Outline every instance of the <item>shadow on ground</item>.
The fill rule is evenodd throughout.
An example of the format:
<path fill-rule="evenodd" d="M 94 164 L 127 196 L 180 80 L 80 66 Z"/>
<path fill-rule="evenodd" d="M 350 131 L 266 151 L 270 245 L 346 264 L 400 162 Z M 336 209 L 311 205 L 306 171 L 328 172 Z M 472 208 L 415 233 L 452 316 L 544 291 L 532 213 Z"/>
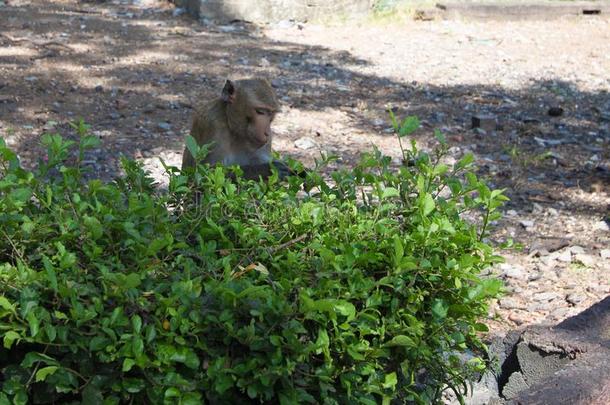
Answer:
<path fill-rule="evenodd" d="M 67 136 L 75 136 L 67 122 L 82 117 L 103 140 L 103 149 L 95 152 L 87 160 L 103 176 L 110 178 L 116 173 L 118 156 L 122 154 L 132 158 L 151 157 L 166 149 L 180 153 L 194 105 L 216 95 L 225 78 L 261 75 L 271 78 L 287 110 L 299 111 L 315 123 L 318 112 L 335 111 L 349 116 L 351 127 L 364 133 L 370 144 L 391 138 L 387 123 L 370 117 L 387 117 L 385 109 L 392 105 L 398 116 L 417 115 L 424 121 L 416 139 L 426 147 L 434 127 L 447 132 L 450 145 L 470 150 L 480 157 L 481 172 L 496 186 L 508 187 L 516 204 L 554 202 L 566 188 L 596 189 L 609 187 L 610 168 L 602 163 L 609 153 L 601 145 L 607 145 L 610 136 L 599 106 L 609 104 L 608 92 L 584 93 L 571 82 L 541 81 L 520 92 L 487 86 L 438 87 L 425 83 L 405 83 L 378 76 L 359 73 L 359 68 L 370 63 L 345 52 L 268 40 L 251 25 L 204 27 L 186 18 L 174 19 L 168 10 L 131 8 L 108 5 L 84 6 L 71 2 L 37 2 L 0 8 L 3 29 L 0 35 L 0 130 L 10 138 L 26 164 L 31 165 L 40 155 L 39 137 L 43 132 L 59 132 Z M 346 133 L 322 134 L 348 167 L 357 159 L 363 148 L 342 140 Z M 557 92 L 581 101 L 576 110 L 566 110 L 562 117 L 550 118 L 547 112 Z M 502 119 L 497 131 L 471 131 L 472 114 L 491 114 Z M 571 208 L 598 215 L 608 209 L 574 200 Z M 284 135 L 293 141 L 304 135 L 287 122 L 279 122 Z M 305 159 L 312 152 L 293 149 L 287 152 L 296 158 Z M 588 159 L 592 152 L 598 160 Z M 539 104 L 546 96 L 548 104 Z"/>

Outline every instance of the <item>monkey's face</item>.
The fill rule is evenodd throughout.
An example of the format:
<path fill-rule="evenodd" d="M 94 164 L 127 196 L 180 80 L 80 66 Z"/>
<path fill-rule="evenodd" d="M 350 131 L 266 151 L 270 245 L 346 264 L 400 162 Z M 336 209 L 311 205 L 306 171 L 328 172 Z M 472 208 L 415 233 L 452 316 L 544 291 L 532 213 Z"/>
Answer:
<path fill-rule="evenodd" d="M 271 128 L 271 124 L 275 116 L 275 111 L 268 106 L 260 105 L 262 106 L 254 106 L 248 114 L 248 127 L 247 131 L 250 142 L 257 147 L 261 147 L 269 141 L 272 135 Z"/>

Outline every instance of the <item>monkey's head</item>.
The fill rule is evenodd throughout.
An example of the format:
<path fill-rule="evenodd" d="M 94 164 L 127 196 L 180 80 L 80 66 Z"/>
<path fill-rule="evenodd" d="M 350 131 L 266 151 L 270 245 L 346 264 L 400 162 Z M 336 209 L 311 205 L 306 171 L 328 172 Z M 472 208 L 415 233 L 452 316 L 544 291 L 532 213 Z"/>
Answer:
<path fill-rule="evenodd" d="M 242 139 L 256 149 L 261 147 L 270 142 L 272 137 L 271 124 L 279 109 L 279 105 L 274 90 L 268 81 L 264 79 L 249 79 L 236 81 L 227 80 L 222 91 L 222 99 L 226 104 L 227 121 L 230 131 L 237 139 Z"/>

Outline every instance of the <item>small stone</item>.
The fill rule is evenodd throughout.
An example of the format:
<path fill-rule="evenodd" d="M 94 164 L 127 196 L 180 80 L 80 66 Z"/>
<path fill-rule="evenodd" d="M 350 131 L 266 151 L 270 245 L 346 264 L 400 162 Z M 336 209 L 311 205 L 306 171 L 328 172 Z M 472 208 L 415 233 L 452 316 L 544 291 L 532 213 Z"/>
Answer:
<path fill-rule="evenodd" d="M 569 315 L 572 311 L 571 308 L 567 307 L 561 307 L 556 309 L 551 312 L 550 317 L 554 318 L 555 319 L 562 319 Z"/>
<path fill-rule="evenodd" d="M 528 220 L 522 220 L 518 223 L 525 228 L 530 228 L 534 226 L 534 221 Z"/>
<path fill-rule="evenodd" d="M 317 146 L 317 143 L 312 139 L 308 137 L 302 137 L 295 141 L 294 143 L 296 148 L 305 150 L 313 148 Z"/>
<path fill-rule="evenodd" d="M 263 57 L 263 59 L 262 57 L 259 63 L 259 66 L 264 67 L 269 67 L 271 64 L 268 59 L 267 59 Z"/>
<path fill-rule="evenodd" d="M 572 254 L 570 250 L 568 249 L 567 249 L 562 252 L 558 254 L 556 258 L 560 261 L 566 263 L 571 263 L 572 261 Z"/>
<path fill-rule="evenodd" d="M 574 258 L 576 262 L 578 262 L 587 267 L 593 267 L 596 263 L 594 258 L 590 255 L 586 254 L 582 253 L 584 254 L 576 254 Z"/>
<path fill-rule="evenodd" d="M 381 119 L 377 118 L 372 121 L 372 124 L 377 127 L 383 126 L 385 122 L 383 119 Z"/>
<path fill-rule="evenodd" d="M 186 9 L 184 8 L 175 8 L 172 13 L 173 18 L 174 17 L 177 17 L 186 13 Z"/>
<path fill-rule="evenodd" d="M 518 301 L 512 298 L 508 297 L 503 297 L 505 298 L 500 299 L 499 304 L 500 307 L 504 309 L 521 309 L 524 307 Z"/>
<path fill-rule="evenodd" d="M 548 115 L 552 117 L 557 117 L 562 116 L 564 112 L 563 108 L 559 107 L 552 107 L 548 109 Z"/>
<path fill-rule="evenodd" d="M 576 305 L 586 300 L 587 297 L 581 294 L 576 293 L 572 293 L 567 295 L 566 300 L 569 304 Z"/>
<path fill-rule="evenodd" d="M 525 273 L 523 268 L 520 266 L 515 265 L 511 265 L 507 263 L 503 263 L 499 266 L 502 271 L 502 276 L 509 278 L 521 279 L 524 278 Z"/>
<path fill-rule="evenodd" d="M 168 131 L 171 129 L 171 125 L 170 124 L 165 122 L 158 123 L 157 127 L 163 130 Z"/>
<path fill-rule="evenodd" d="M 583 254 L 585 253 L 585 249 L 583 247 L 579 246 L 573 246 L 568 249 L 570 250 L 572 254 Z"/>
<path fill-rule="evenodd" d="M 538 302 L 545 302 L 552 301 L 558 298 L 559 294 L 555 292 L 540 292 L 542 293 L 537 293 L 533 295 L 532 299 Z"/>
<path fill-rule="evenodd" d="M 594 225 L 594 230 L 606 231 L 610 231 L 610 228 L 607 222 L 603 220 L 598 222 Z"/>
<path fill-rule="evenodd" d="M 99 93 L 103 91 L 104 89 L 102 85 L 97 85 L 94 89 L 95 92 Z"/>
<path fill-rule="evenodd" d="M 470 127 L 473 129 L 481 128 L 485 131 L 493 131 L 497 129 L 496 117 L 492 115 L 474 115 L 471 119 L 472 126 Z"/>
<path fill-rule="evenodd" d="M 524 324 L 526 321 L 526 319 L 519 315 L 514 313 L 511 313 L 508 318 L 508 319 L 514 323 L 518 326 Z"/>
<path fill-rule="evenodd" d="M 600 255 L 602 259 L 610 259 L 610 249 L 603 249 L 600 251 Z"/>

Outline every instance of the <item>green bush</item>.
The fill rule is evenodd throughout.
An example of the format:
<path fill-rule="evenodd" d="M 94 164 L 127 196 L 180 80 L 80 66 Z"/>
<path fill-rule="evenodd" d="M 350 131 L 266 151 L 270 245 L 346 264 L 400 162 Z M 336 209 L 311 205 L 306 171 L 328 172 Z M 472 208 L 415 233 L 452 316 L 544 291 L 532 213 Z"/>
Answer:
<path fill-rule="evenodd" d="M 479 278 L 478 273 L 499 259 L 482 239 L 504 196 L 475 178 L 470 154 L 451 167 L 439 162 L 447 148 L 439 133 L 440 147 L 431 155 L 417 150 L 414 142 L 403 152 L 406 164 L 398 170 L 390 169 L 390 159 L 376 151 L 366 155 L 353 170 L 335 172 L 325 181 L 317 170 L 331 158 L 324 159 L 305 178 L 293 177 L 281 183 L 275 174 L 266 182 L 248 182 L 239 178 L 239 170 L 203 165 L 184 173 L 171 166 L 168 191 L 156 190 L 152 180 L 136 162 L 123 160 L 124 176 L 110 184 L 94 179 L 80 163 L 97 141 L 80 122 L 78 145 L 53 134 L 42 137 L 49 155 L 33 173 L 22 169 L 15 154 L 0 141 L 0 378 L 0 404 L 53 403 L 113 404 L 124 403 L 273 403 L 374 404 L 435 402 L 446 388 L 460 393 L 470 377 L 486 368 L 480 336 L 488 298 L 498 296 L 499 281 Z M 401 140 L 419 125 L 414 117 L 399 123 L 391 116 Z M 482 213 L 478 226 L 460 218 L 464 210 Z M 189 149 L 199 158 L 206 153 L 188 138 Z M 467 362 L 460 353 L 479 353 Z"/>

